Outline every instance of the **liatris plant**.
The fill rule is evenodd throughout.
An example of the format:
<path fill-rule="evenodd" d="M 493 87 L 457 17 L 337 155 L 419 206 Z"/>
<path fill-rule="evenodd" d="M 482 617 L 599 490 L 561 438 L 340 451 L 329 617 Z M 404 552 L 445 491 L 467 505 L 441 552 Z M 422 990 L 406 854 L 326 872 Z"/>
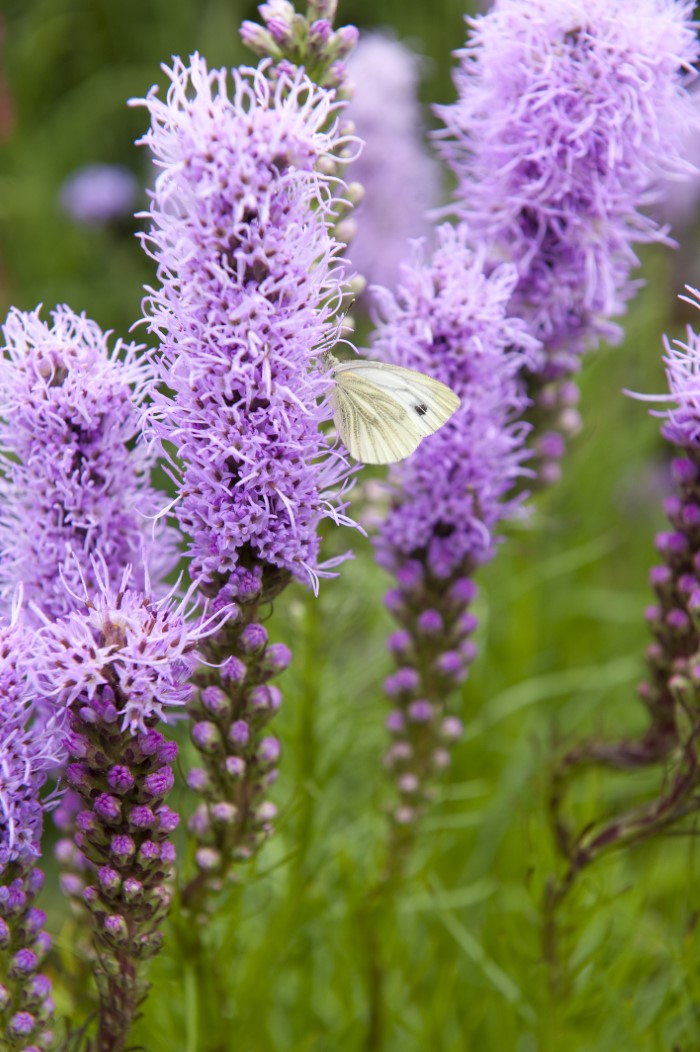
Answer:
<path fill-rule="evenodd" d="M 537 346 L 521 321 L 506 314 L 517 275 L 508 264 L 484 274 L 482 257 L 469 249 L 466 228 L 439 227 L 438 245 L 432 257 L 403 266 L 396 296 L 384 290 L 377 293 L 381 320 L 375 335 L 374 350 L 383 360 L 424 370 L 449 385 L 463 401 L 450 421 L 389 474 L 390 511 L 375 541 L 379 561 L 397 580 L 385 599 L 400 628 L 388 641 L 398 667 L 385 684 L 393 707 L 386 724 L 394 740 L 385 760 L 399 791 L 400 802 L 393 812 L 394 833 L 399 844 L 409 843 L 433 776 L 450 761 L 449 746 L 460 734 L 459 720 L 446 714 L 446 697 L 465 677 L 475 651 L 472 635 L 477 622 L 469 607 L 476 594 L 474 571 L 494 555 L 499 521 L 516 513 L 520 503 L 512 489 L 524 471 L 526 426 L 517 420 L 525 404 L 517 384 L 517 373 Z M 400 864 L 400 852 L 391 850 L 392 865 Z"/>
<path fill-rule="evenodd" d="M 52 312 L 50 322 L 41 318 L 39 309 L 27 313 L 11 309 L 4 327 L 0 380 L 0 596 L 9 597 L 20 582 L 26 599 L 23 620 L 36 623 L 39 611 L 48 618 L 62 618 L 75 607 L 75 595 L 95 588 L 94 567 L 101 561 L 112 577 L 119 577 L 130 564 L 135 588 L 145 585 L 143 559 L 148 560 L 156 588 L 177 559 L 175 531 L 153 518 L 161 501 L 151 485 L 150 474 L 157 457 L 140 441 L 141 407 L 153 380 L 142 346 L 117 340 L 110 348 L 108 337 L 95 322 L 61 305 Z M 63 886 L 80 910 L 87 863 L 71 839 L 76 812 L 74 794 L 68 791 L 54 815 L 65 836 L 56 845 Z"/>
<path fill-rule="evenodd" d="M 487 15 L 467 20 L 472 31 L 455 74 L 458 102 L 438 109 L 445 125 L 441 152 L 459 180 L 454 207 L 493 261 L 511 260 L 519 272 L 511 310 L 524 318 L 543 346 L 543 356 L 526 370 L 543 480 L 555 479 L 564 434 L 576 428 L 575 391 L 569 377 L 577 371 L 582 353 L 602 338 L 615 341 L 621 333 L 614 321 L 639 285 L 629 277 L 637 262 L 633 244 L 667 240 L 667 232 L 641 210 L 652 200 L 655 183 L 693 171 L 681 157 L 688 126 L 698 121 L 687 89 L 699 51 L 695 26 L 690 22 L 693 0 L 591 0 L 498 0 Z"/>
<path fill-rule="evenodd" d="M 49 1049 L 52 1044 L 51 1022 L 53 1014 L 50 979 L 40 970 L 52 940 L 44 930 L 45 915 L 34 903 L 43 883 L 43 872 L 35 866 L 41 852 L 40 846 L 46 800 L 41 800 L 40 793 L 50 770 L 61 762 L 63 755 L 61 724 L 53 715 L 41 710 L 32 687 L 35 647 L 34 632 L 19 624 L 19 607 L 15 604 L 11 622 L 0 625 L 0 834 L 0 1030 L 3 1036 L 2 1046 L 7 1052 Z"/>
<path fill-rule="evenodd" d="M 700 676 L 700 337 L 688 326 L 686 342 L 666 342 L 666 372 L 672 405 L 663 415 L 662 436 L 681 453 L 671 462 L 677 492 L 664 501 L 671 528 L 658 533 L 655 546 L 662 561 L 651 569 L 650 579 L 657 598 L 645 615 L 655 638 L 647 650 L 649 676 L 638 691 L 651 717 L 648 728 L 640 740 L 605 741 L 598 739 L 583 742 L 569 751 L 555 769 L 550 800 L 558 844 L 569 866 L 563 880 L 550 886 L 546 903 L 550 916 L 582 870 L 605 852 L 664 831 L 698 809 L 697 789 L 700 779 L 698 756 Z M 565 789 L 575 774 L 586 766 L 601 765 L 620 771 L 664 764 L 664 782 L 657 796 L 637 809 L 587 824 L 585 829 L 575 834 L 563 813 Z"/>
<path fill-rule="evenodd" d="M 150 291 L 147 302 L 150 328 L 159 338 L 157 369 L 168 392 L 157 395 L 151 421 L 156 436 L 177 450 L 171 469 L 178 489 L 173 511 L 188 542 L 191 578 L 215 605 L 237 603 L 240 615 L 203 647 L 209 667 L 197 677 L 201 689 L 190 705 L 192 736 L 205 764 L 190 775 L 190 783 L 204 798 L 191 827 L 200 847 L 195 857 L 201 873 L 185 894 L 190 906 L 200 901 L 206 885 L 219 884 L 234 857 L 248 857 L 269 827 L 271 808 L 262 798 L 274 774 L 279 745 L 263 730 L 280 703 L 279 690 L 266 682 L 288 664 L 289 652 L 284 646 L 268 647 L 261 611 L 295 577 L 316 586 L 333 564 L 319 562 L 319 524 L 325 519 L 344 524 L 344 495 L 351 469 L 342 454 L 318 428 L 330 417 L 327 397 L 333 384 L 321 356 L 337 336 L 345 277 L 337 259 L 342 246 L 333 238 L 334 191 L 347 142 L 339 133 L 333 94 L 314 85 L 302 70 L 267 76 L 268 65 L 233 71 L 230 89 L 225 70 L 210 71 L 197 54 L 188 67 L 178 60 L 168 72 L 171 83 L 165 103 L 152 91 L 145 101 L 153 126 L 144 138 L 159 168 L 144 245 L 158 263 L 159 287 Z"/>
<path fill-rule="evenodd" d="M 99 1016 L 95 1048 L 102 1052 L 120 1052 L 148 986 L 141 966 L 159 950 L 162 937 L 159 929 L 171 897 L 169 881 L 176 851 L 169 837 L 178 824 L 178 816 L 165 802 L 172 785 L 177 745 L 156 730 L 156 725 L 184 708 L 193 690 L 189 682 L 197 661 L 196 644 L 222 620 L 188 623 L 187 597 L 178 603 L 167 597 L 157 600 L 147 592 L 129 588 L 130 571 L 126 569 L 117 588 L 110 584 L 104 562 L 92 569 L 98 588 L 58 623 L 47 621 L 39 636 L 38 679 L 55 705 L 68 715 L 66 780 L 82 803 L 76 820 L 75 845 L 91 865 L 93 881 L 82 892 L 90 914 L 99 1000 Z"/>
<path fill-rule="evenodd" d="M 346 111 L 364 145 L 359 156 L 349 167 L 347 177 L 363 186 L 364 195 L 353 215 L 357 228 L 348 253 L 353 266 L 370 285 L 375 284 L 393 288 L 399 275 L 399 266 L 409 252 L 409 239 L 429 235 L 428 211 L 437 205 L 440 193 L 440 175 L 436 161 L 428 152 L 421 138 L 422 123 L 417 94 L 420 58 L 405 45 L 385 34 L 368 34 L 362 38 L 348 59 L 347 65 L 352 94 Z"/>

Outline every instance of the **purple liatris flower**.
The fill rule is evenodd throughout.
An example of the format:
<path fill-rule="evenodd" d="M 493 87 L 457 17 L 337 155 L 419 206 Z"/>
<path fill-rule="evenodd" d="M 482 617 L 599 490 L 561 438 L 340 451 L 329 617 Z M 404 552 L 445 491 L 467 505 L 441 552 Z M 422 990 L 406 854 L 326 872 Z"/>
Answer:
<path fill-rule="evenodd" d="M 357 227 L 348 254 L 354 267 L 369 283 L 393 287 L 397 279 L 400 263 L 406 259 L 409 239 L 428 234 L 429 225 L 426 213 L 438 203 L 440 193 L 438 165 L 427 151 L 422 140 L 423 124 L 416 93 L 421 59 L 405 45 L 384 34 L 371 34 L 363 37 L 348 59 L 348 73 L 352 83 L 352 93 L 347 112 L 363 142 L 361 154 L 348 168 L 347 178 L 362 185 L 364 195 L 353 216 Z"/>
<path fill-rule="evenodd" d="M 659 563 L 650 569 L 650 584 L 656 596 L 644 614 L 654 638 L 646 652 L 648 675 L 637 691 L 649 714 L 648 729 L 638 738 L 618 740 L 587 739 L 571 747 L 555 768 L 551 798 L 555 806 L 555 828 L 559 848 L 569 861 L 571 877 L 595 860 L 601 852 L 663 832 L 698 810 L 698 750 L 700 682 L 700 337 L 688 326 L 686 341 L 665 342 L 665 360 L 670 407 L 652 414 L 663 417 L 662 436 L 677 448 L 671 465 L 675 491 L 663 501 L 669 524 L 654 539 Z M 576 770 L 593 764 L 624 770 L 663 764 L 664 775 L 659 793 L 643 805 L 589 824 L 579 833 L 572 832 L 562 813 L 566 788 Z M 658 403 L 664 396 L 635 396 Z"/>
<path fill-rule="evenodd" d="M 315 580 L 320 572 L 318 526 L 323 519 L 342 520 L 342 492 L 349 468 L 318 427 L 330 414 L 326 398 L 333 384 L 329 372 L 312 368 L 335 335 L 344 274 L 337 260 L 339 246 L 332 236 L 334 178 L 317 170 L 338 169 L 337 155 L 346 144 L 335 136 L 335 106 L 332 93 L 315 87 L 301 71 L 270 84 L 263 70 L 233 70 L 230 96 L 225 70 L 210 71 L 197 54 L 188 68 L 176 60 L 166 103 L 153 90 L 146 101 L 153 126 L 144 138 L 161 170 L 156 184 L 144 246 L 158 262 L 160 285 L 147 300 L 151 329 L 160 337 L 159 373 L 175 396 L 158 396 L 153 428 L 161 439 L 175 443 L 181 464 L 180 495 L 174 509 L 183 530 L 190 538 L 191 576 L 211 592 L 225 583 L 232 597 L 263 569 L 266 577 Z"/>
<path fill-rule="evenodd" d="M 198 658 L 195 648 L 204 634 L 217 628 L 222 619 L 188 621 L 187 598 L 176 604 L 168 597 L 157 600 L 139 590 L 129 588 L 129 571 L 125 572 L 117 589 L 109 584 L 104 564 L 93 569 L 98 588 L 60 622 L 47 622 L 39 634 L 41 679 L 46 693 L 68 716 L 66 781 L 83 805 L 75 817 L 75 845 L 89 863 L 92 881 L 82 892 L 90 914 L 100 1006 L 97 1047 L 121 1050 L 138 1005 L 148 988 L 138 965 L 158 951 L 161 939 L 159 927 L 171 899 L 168 885 L 175 853 L 170 837 L 179 819 L 165 802 L 173 783 L 172 767 L 178 748 L 154 728 L 160 720 L 167 720 L 184 707 L 192 690 L 188 683 Z"/>
<path fill-rule="evenodd" d="M 566 431 L 571 414 L 547 384 L 560 381 L 578 368 L 581 353 L 601 338 L 616 339 L 621 331 L 614 321 L 638 286 L 629 276 L 636 263 L 634 243 L 664 240 L 667 232 L 642 211 L 663 177 L 689 175 L 693 168 L 680 158 L 689 125 L 697 125 L 697 115 L 687 89 L 699 51 L 690 0 L 591 0 L 498 0 L 487 15 L 468 20 L 471 31 L 456 74 L 458 101 L 438 110 L 446 125 L 441 150 L 458 179 L 454 208 L 468 224 L 473 240 L 486 246 L 491 261 L 513 261 L 519 274 L 512 307 L 542 343 L 544 352 L 535 370 L 528 369 L 536 407 L 557 420 L 557 430 Z"/>
<path fill-rule="evenodd" d="M 110 351 L 106 336 L 94 322 L 62 305 L 52 312 L 50 323 L 41 319 L 39 310 L 27 313 L 11 309 L 3 329 L 4 345 L 0 366 L 0 594 L 8 597 L 21 581 L 29 614 L 33 603 L 51 618 L 66 615 L 73 603 L 72 594 L 93 586 L 93 556 L 103 560 L 111 574 L 120 574 L 127 564 L 142 565 L 142 556 L 149 558 L 154 581 L 172 567 L 175 558 L 172 532 L 153 525 L 152 518 L 159 503 L 148 479 L 155 457 L 141 444 L 134 444 L 141 427 L 138 405 L 145 399 L 152 378 L 146 361 L 137 357 L 140 347 L 118 341 Z M 143 570 L 135 570 L 136 577 L 143 586 Z"/>
<path fill-rule="evenodd" d="M 292 577 L 316 584 L 333 566 L 319 561 L 319 527 L 324 518 L 344 524 L 344 494 L 351 470 L 343 454 L 319 428 L 331 415 L 327 399 L 333 383 L 321 357 L 337 337 L 345 285 L 333 231 L 336 216 L 333 196 L 347 143 L 338 131 L 334 94 L 314 85 L 301 69 L 267 79 L 268 63 L 254 69 L 210 71 L 197 54 L 186 67 L 179 59 L 168 73 L 171 83 L 165 103 L 152 91 L 145 101 L 153 125 L 144 138 L 161 170 L 156 183 L 144 245 L 158 263 L 159 286 L 148 293 L 149 326 L 159 339 L 157 367 L 167 393 L 157 394 L 151 420 L 156 436 L 176 449 L 178 495 L 173 509 L 188 540 L 191 579 L 217 603 L 237 602 L 240 616 L 204 646 L 212 671 L 199 674 L 201 693 L 191 704 L 193 741 L 204 757 L 206 773 L 192 773 L 191 784 L 208 801 L 192 825 L 204 848 L 196 856 L 203 873 L 223 873 L 233 853 L 249 854 L 261 830 L 269 828 L 269 806 L 257 800 L 272 776 L 273 761 L 259 754 L 263 726 L 279 705 L 279 692 L 266 683 L 289 659 L 269 646 L 257 614 L 258 605 L 272 599 Z M 214 813 L 216 802 L 232 805 Z"/>
<path fill-rule="evenodd" d="M 378 559 L 397 579 L 385 602 L 401 627 L 389 640 L 398 668 L 385 685 L 394 707 L 388 724 L 395 741 L 386 759 L 396 778 L 404 801 L 394 815 L 399 824 L 415 817 L 423 800 L 426 778 L 450 759 L 445 745 L 455 738 L 455 721 L 445 724 L 444 697 L 464 679 L 475 649 L 471 638 L 477 621 L 467 608 L 477 592 L 472 579 L 475 569 L 494 555 L 499 521 L 518 512 L 521 503 L 512 490 L 524 471 L 526 425 L 519 421 L 525 402 L 518 384 L 518 372 L 537 346 L 521 321 L 506 314 L 517 276 L 513 267 L 505 264 L 485 274 L 481 255 L 470 252 L 465 228 L 439 227 L 433 257 L 403 265 L 396 295 L 383 290 L 378 299 L 380 321 L 375 334 L 373 351 L 383 360 L 421 370 L 448 384 L 463 401 L 451 419 L 410 457 L 390 470 L 388 493 L 390 508 L 375 542 Z"/>
<path fill-rule="evenodd" d="M 42 962 L 50 946 L 50 937 L 43 931 L 44 913 L 33 904 L 43 882 L 43 873 L 35 867 L 41 853 L 41 836 L 46 799 L 42 800 L 39 794 L 50 770 L 59 764 L 63 757 L 63 736 L 60 720 L 44 710 L 38 711 L 31 684 L 35 660 L 35 643 L 33 631 L 18 624 L 18 608 L 15 604 L 12 623 L 0 623 L 0 1030 L 5 1036 L 7 1049 L 47 1049 L 52 1043 L 50 1023 L 53 1012 L 50 981 L 41 971 Z"/>

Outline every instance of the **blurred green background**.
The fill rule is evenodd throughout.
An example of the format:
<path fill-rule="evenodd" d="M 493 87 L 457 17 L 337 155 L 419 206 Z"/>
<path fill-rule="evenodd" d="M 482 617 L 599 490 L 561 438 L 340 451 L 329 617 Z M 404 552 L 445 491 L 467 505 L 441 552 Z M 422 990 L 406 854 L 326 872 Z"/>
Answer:
<path fill-rule="evenodd" d="M 467 729 L 423 826 L 409 877 L 394 899 L 377 908 L 368 900 L 382 860 L 388 787 L 380 763 L 386 740 L 381 682 L 391 667 L 383 643 L 392 626 L 381 601 L 388 582 L 373 562 L 371 545 L 360 537 L 329 535 L 329 551 L 352 544 L 357 557 L 314 599 L 295 586 L 277 603 L 270 629 L 295 651 L 276 728 L 284 747 L 281 777 L 273 795 L 280 809 L 279 830 L 244 876 L 244 886 L 228 892 L 199 957 L 188 954 L 186 924 L 174 914 L 133 1043 L 152 1052 L 328 1052 L 332 1050 L 578 1052 L 700 1049 L 695 837 L 667 837 L 605 860 L 586 873 L 562 911 L 562 958 L 569 980 L 555 992 L 542 957 L 541 899 L 546 880 L 560 868 L 548 826 L 545 793 L 553 746 L 588 733 L 634 734 L 646 725 L 635 695 L 648 639 L 641 612 L 650 599 L 646 581 L 666 488 L 668 454 L 645 407 L 621 391 L 662 391 L 661 333 L 676 333 L 681 316 L 674 301 L 694 256 L 693 233 L 680 231 L 684 256 L 653 248 L 643 257 L 646 285 L 629 311 L 624 345 L 591 355 L 582 374 L 583 432 L 571 445 L 560 485 L 536 499 L 531 521 L 511 530 L 495 561 L 481 573 L 479 657 L 454 709 Z M 236 38 L 240 20 L 255 17 L 255 5 L 207 0 L 4 0 L 0 141 L 0 309 L 66 302 L 123 335 L 139 316 L 142 288 L 154 275 L 135 238 L 136 220 L 121 227 L 83 228 L 63 214 L 57 196 L 65 177 L 84 163 L 124 163 L 148 184 L 147 154 L 132 144 L 145 129 L 145 110 L 127 110 L 126 99 L 145 94 L 169 56 L 200 50 L 213 65 L 251 61 Z M 423 102 L 452 101 L 450 52 L 463 44 L 463 5 L 450 0 L 415 5 L 395 0 L 340 0 L 339 23 L 389 27 L 426 57 Z M 587 775 L 571 796 L 579 823 L 650 796 L 663 780 L 660 772 L 621 776 Z M 59 1013 L 81 1010 L 81 947 L 58 893 L 49 886 L 45 898 L 57 944 L 52 959 Z M 382 1017 L 382 1040 L 369 1039 L 369 1006 L 374 1000 Z M 192 806 L 179 784 L 175 805 Z"/>

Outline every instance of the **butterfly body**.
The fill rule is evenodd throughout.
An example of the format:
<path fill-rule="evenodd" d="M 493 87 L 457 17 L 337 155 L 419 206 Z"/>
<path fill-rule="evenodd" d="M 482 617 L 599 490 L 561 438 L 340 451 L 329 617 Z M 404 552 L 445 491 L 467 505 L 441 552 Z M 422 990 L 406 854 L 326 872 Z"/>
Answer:
<path fill-rule="evenodd" d="M 339 362 L 331 358 L 335 387 L 332 397 L 335 424 L 340 438 L 354 458 L 368 464 L 385 464 L 397 462 L 410 455 L 424 438 L 438 430 L 452 415 L 461 402 L 458 396 L 446 385 L 416 370 L 384 363 L 361 359 Z"/>

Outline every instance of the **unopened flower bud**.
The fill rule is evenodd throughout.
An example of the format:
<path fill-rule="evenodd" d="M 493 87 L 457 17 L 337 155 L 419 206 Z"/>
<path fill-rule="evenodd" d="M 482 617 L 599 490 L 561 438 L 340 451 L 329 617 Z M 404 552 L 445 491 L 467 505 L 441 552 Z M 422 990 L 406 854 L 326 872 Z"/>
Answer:
<path fill-rule="evenodd" d="M 430 721 L 433 715 L 433 706 L 428 700 L 418 700 L 411 703 L 408 710 L 409 719 L 415 723 L 425 723 Z"/>
<path fill-rule="evenodd" d="M 250 623 L 243 629 L 239 640 L 241 649 L 244 654 L 251 656 L 262 651 L 267 643 L 268 637 L 267 631 L 262 624 Z"/>
<path fill-rule="evenodd" d="M 197 748 L 207 755 L 212 754 L 221 748 L 221 736 L 218 729 L 215 724 L 209 721 L 199 721 L 192 726 L 191 731 L 192 739 Z"/>
<path fill-rule="evenodd" d="M 233 722 L 230 728 L 228 737 L 231 744 L 239 748 L 245 747 L 250 739 L 250 729 L 247 723 L 243 720 L 238 720 Z"/>
<path fill-rule="evenodd" d="M 216 869 L 221 864 L 221 856 L 219 852 L 212 848 L 203 847 L 197 850 L 195 857 L 196 864 L 201 870 L 210 872 Z"/>

